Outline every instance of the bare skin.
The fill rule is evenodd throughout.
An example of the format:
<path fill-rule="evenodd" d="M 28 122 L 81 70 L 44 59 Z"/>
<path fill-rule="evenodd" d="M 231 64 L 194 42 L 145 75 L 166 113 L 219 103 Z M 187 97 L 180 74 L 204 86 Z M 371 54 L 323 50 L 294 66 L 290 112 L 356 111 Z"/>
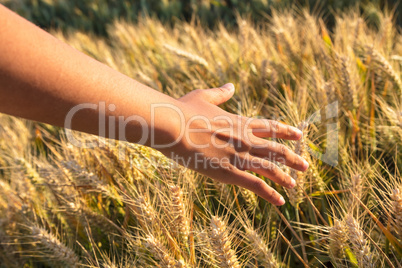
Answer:
<path fill-rule="evenodd" d="M 275 205 L 283 205 L 285 202 L 282 196 L 262 180 L 246 171 L 250 170 L 262 175 L 287 188 L 294 188 L 295 182 L 272 161 L 281 162 L 296 170 L 305 171 L 308 167 L 307 162 L 287 148 L 264 138 L 273 137 L 294 140 L 300 139 L 302 134 L 295 128 L 269 120 L 251 119 L 229 113 L 216 106 L 229 100 L 234 94 L 233 84 L 227 84 L 219 88 L 195 90 L 180 98 L 176 99 L 148 87 L 114 70 L 67 45 L 6 8 L 0 4 L 0 112 L 24 118 L 64 127 L 66 117 L 71 109 L 83 103 L 114 105 L 115 109 L 81 109 L 72 119 L 72 129 L 88 133 L 140 143 L 157 149 L 166 155 L 189 167 L 218 181 L 237 185 L 248 189 Z M 106 115 L 106 129 L 109 129 L 110 118 L 137 116 L 143 119 L 142 125 L 136 120 L 127 121 L 125 131 L 118 128 L 101 134 L 99 127 L 99 113 Z M 152 110 L 155 104 L 169 105 L 177 109 L 161 108 Z M 145 132 L 154 133 L 152 137 L 143 136 Z"/>

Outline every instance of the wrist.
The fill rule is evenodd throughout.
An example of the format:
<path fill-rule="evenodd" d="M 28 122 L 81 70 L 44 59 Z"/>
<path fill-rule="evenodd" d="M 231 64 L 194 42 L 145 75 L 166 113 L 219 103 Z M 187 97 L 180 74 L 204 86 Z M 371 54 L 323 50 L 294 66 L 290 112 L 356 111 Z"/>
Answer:
<path fill-rule="evenodd" d="M 184 103 L 178 100 L 171 98 L 173 99 L 166 102 L 160 102 L 151 104 L 150 121 L 150 127 L 148 128 L 149 134 L 149 138 L 146 145 L 160 151 L 165 154 L 170 152 L 173 148 L 179 144 L 184 135 L 186 121 L 185 112 L 186 108 Z"/>

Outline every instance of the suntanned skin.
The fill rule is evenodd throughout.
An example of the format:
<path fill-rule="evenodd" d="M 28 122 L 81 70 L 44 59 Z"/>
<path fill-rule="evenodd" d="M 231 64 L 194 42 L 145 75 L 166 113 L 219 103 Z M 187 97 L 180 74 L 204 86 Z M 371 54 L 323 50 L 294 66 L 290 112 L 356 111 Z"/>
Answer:
<path fill-rule="evenodd" d="M 111 116 L 127 118 L 134 115 L 142 117 L 147 124 L 149 131 L 154 131 L 156 146 L 149 138 L 140 143 L 156 148 L 169 157 L 177 156 L 188 160 L 187 166 L 218 181 L 237 185 L 248 189 L 275 205 L 281 205 L 285 202 L 283 197 L 259 178 L 245 171 L 250 170 L 262 175 L 287 188 L 293 187 L 295 182 L 271 161 L 281 159 L 283 163 L 297 170 L 304 171 L 308 168 L 307 162 L 286 147 L 263 138 L 274 137 L 293 140 L 300 140 L 302 133 L 295 128 L 269 120 L 256 119 L 251 121 L 246 118 L 226 112 L 217 106 L 229 100 L 235 92 L 232 84 L 227 84 L 219 88 L 195 90 L 181 98 L 176 99 L 150 88 L 118 72 L 69 46 L 1 5 L 0 7 L 0 112 L 11 115 L 64 127 L 66 115 L 76 105 L 84 103 L 98 104 L 104 102 L 115 106 L 114 110 L 106 109 L 104 112 L 107 119 Z M 118 129 L 112 133 L 99 133 L 99 109 L 82 109 L 72 119 L 72 129 L 88 133 L 114 138 L 121 136 Z M 137 121 L 133 120 L 128 123 L 124 134 L 129 142 L 139 142 L 144 134 L 142 126 Z M 201 155 L 206 159 L 229 159 L 221 165 L 197 165 L 195 155 Z M 179 116 L 178 112 L 167 108 L 155 109 L 153 125 L 151 115 L 151 105 L 160 103 L 173 105 L 182 113 L 183 117 Z M 236 157 L 250 164 L 240 167 L 233 161 Z M 217 130 L 228 128 L 230 125 L 235 132 L 221 131 L 217 134 Z M 161 149 L 158 145 L 168 144 L 175 141 L 174 145 Z M 204 120 L 193 120 L 194 116 L 203 116 Z M 229 145 L 218 149 L 214 144 Z M 194 128 L 203 131 L 193 132 Z M 106 129 L 110 123 L 106 120 Z"/>

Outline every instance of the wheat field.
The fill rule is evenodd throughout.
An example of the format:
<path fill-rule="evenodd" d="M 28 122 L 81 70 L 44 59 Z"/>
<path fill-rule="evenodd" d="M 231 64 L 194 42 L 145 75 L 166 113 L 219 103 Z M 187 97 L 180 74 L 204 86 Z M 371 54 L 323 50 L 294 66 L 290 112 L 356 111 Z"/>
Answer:
<path fill-rule="evenodd" d="M 402 56 L 402 35 L 395 25 L 392 12 L 378 12 L 378 22 L 367 24 L 367 17 L 355 10 L 335 16 L 335 27 L 329 30 L 320 16 L 301 9 L 274 11 L 267 24 L 255 25 L 248 18 L 237 17 L 238 30 L 228 30 L 223 24 L 210 31 L 196 23 L 177 22 L 172 28 L 152 18 L 142 18 L 136 25 L 117 20 L 107 29 L 108 38 L 75 31 L 50 33 L 77 49 L 121 72 L 155 89 L 177 97 L 197 88 L 209 88 L 232 82 L 236 89 L 234 98 L 222 106 L 227 111 L 252 117 L 272 118 L 303 129 L 304 137 L 299 142 L 280 141 L 293 149 L 311 163 L 307 173 L 286 170 L 298 182 L 294 190 L 287 190 L 262 177 L 270 185 L 287 198 L 283 207 L 275 207 L 249 191 L 236 186 L 223 184 L 174 164 L 160 153 L 147 147 L 104 139 L 76 132 L 76 138 L 84 142 L 95 141 L 99 146 L 92 148 L 77 148 L 70 144 L 63 129 L 0 114 L 0 267 L 323 267 L 402 267 L 402 85 L 401 78 Z"/>

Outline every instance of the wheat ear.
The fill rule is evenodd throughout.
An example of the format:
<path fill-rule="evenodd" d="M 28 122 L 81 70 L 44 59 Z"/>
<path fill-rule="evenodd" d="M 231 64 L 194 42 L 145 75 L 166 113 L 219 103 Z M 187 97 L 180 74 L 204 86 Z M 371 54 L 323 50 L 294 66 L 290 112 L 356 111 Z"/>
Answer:
<path fill-rule="evenodd" d="M 156 259 L 158 260 L 161 267 L 172 267 L 176 268 L 183 267 L 187 267 L 187 266 L 183 260 L 178 261 L 171 257 L 168 251 L 164 245 L 156 238 L 152 235 L 147 235 L 146 244 L 145 243 L 146 246 Z"/>
<path fill-rule="evenodd" d="M 356 87 L 350 69 L 350 64 L 349 59 L 345 56 L 338 56 L 338 60 L 339 76 L 343 89 L 344 89 L 342 93 L 346 94 L 345 95 L 343 99 L 345 108 L 349 109 L 351 111 L 357 108 L 358 106 L 358 102 L 356 94 Z"/>
<path fill-rule="evenodd" d="M 175 232 L 177 236 L 181 236 L 185 242 L 187 242 L 189 234 L 190 234 L 190 222 L 188 218 L 186 213 L 186 209 L 185 205 L 183 201 L 183 192 L 180 187 L 175 185 L 176 186 L 170 186 L 170 189 L 172 201 L 172 211 L 174 219 L 173 222 Z"/>
<path fill-rule="evenodd" d="M 334 221 L 334 225 L 330 228 L 329 233 L 329 253 L 332 259 L 333 258 L 336 263 L 338 258 L 343 258 L 344 256 L 344 249 L 346 245 L 347 237 L 347 229 L 344 222 L 336 219 Z"/>
<path fill-rule="evenodd" d="M 304 196 L 305 176 L 302 172 L 292 169 L 290 173 L 290 175 L 296 182 L 296 186 L 288 191 L 288 194 L 290 202 L 293 206 L 296 206 L 303 201 Z M 303 134 L 302 138 L 297 141 L 295 145 L 295 153 L 305 158 L 306 156 L 305 141 L 304 132 L 303 130 L 307 127 L 307 122 L 303 122 L 299 124 L 298 128 L 303 131 Z"/>
<path fill-rule="evenodd" d="M 53 235 L 44 229 L 39 227 L 34 226 L 30 228 L 32 233 L 33 238 L 37 240 L 46 250 L 46 251 L 51 252 L 51 256 L 48 256 L 55 261 L 69 266 L 70 267 L 77 267 L 79 263 L 79 258 L 71 249 L 66 246 Z"/>
<path fill-rule="evenodd" d="M 244 198 L 246 205 L 246 209 L 250 211 L 254 210 L 257 206 L 258 204 L 258 200 L 256 195 L 251 191 L 247 189 L 243 188 L 239 188 L 242 196 Z"/>
<path fill-rule="evenodd" d="M 362 230 L 357 220 L 350 214 L 348 214 L 345 219 L 346 227 L 347 225 L 348 236 L 352 249 L 357 259 L 359 267 L 365 268 L 368 267 L 375 267 L 373 262 L 373 258 L 370 249 L 368 241 L 365 238 L 364 232 Z"/>
<path fill-rule="evenodd" d="M 275 257 L 269 249 L 266 243 L 256 231 L 250 228 L 246 227 L 245 226 L 247 240 L 248 239 L 251 243 L 252 245 L 254 250 L 256 251 L 258 260 L 263 264 L 265 268 L 272 268 L 279 267 L 278 263 Z"/>
<path fill-rule="evenodd" d="M 400 190 L 401 189 L 394 189 L 391 197 L 392 201 L 392 210 L 393 218 L 392 220 L 394 224 L 394 228 L 397 233 L 398 233 L 401 238 L 402 236 L 402 194 Z"/>
<path fill-rule="evenodd" d="M 370 51 L 369 53 L 372 58 L 372 59 L 377 65 L 381 67 L 381 68 L 392 80 L 396 85 L 399 90 L 400 94 L 402 94 L 402 82 L 400 78 L 400 76 L 394 69 L 387 59 L 386 61 L 384 56 L 379 53 L 376 49 L 372 48 L 366 47 L 366 50 Z"/>
<path fill-rule="evenodd" d="M 135 201 L 133 207 L 132 205 L 132 209 L 140 222 L 144 227 L 147 226 L 153 226 L 156 213 L 151 205 L 143 196 L 139 196 Z"/>
<path fill-rule="evenodd" d="M 183 50 L 181 50 L 170 45 L 166 44 L 164 44 L 164 48 L 165 48 L 171 52 L 192 62 L 196 63 L 205 67 L 206 68 L 210 67 L 209 66 L 207 61 L 203 58 L 199 56 Z"/>
<path fill-rule="evenodd" d="M 219 267 L 226 268 L 240 268 L 240 266 L 235 253 L 231 247 L 231 243 L 228 237 L 227 232 L 227 227 L 224 221 L 217 216 L 213 216 L 211 220 L 210 226 L 210 230 L 209 235 L 214 253 L 214 254 L 219 262 Z"/>

